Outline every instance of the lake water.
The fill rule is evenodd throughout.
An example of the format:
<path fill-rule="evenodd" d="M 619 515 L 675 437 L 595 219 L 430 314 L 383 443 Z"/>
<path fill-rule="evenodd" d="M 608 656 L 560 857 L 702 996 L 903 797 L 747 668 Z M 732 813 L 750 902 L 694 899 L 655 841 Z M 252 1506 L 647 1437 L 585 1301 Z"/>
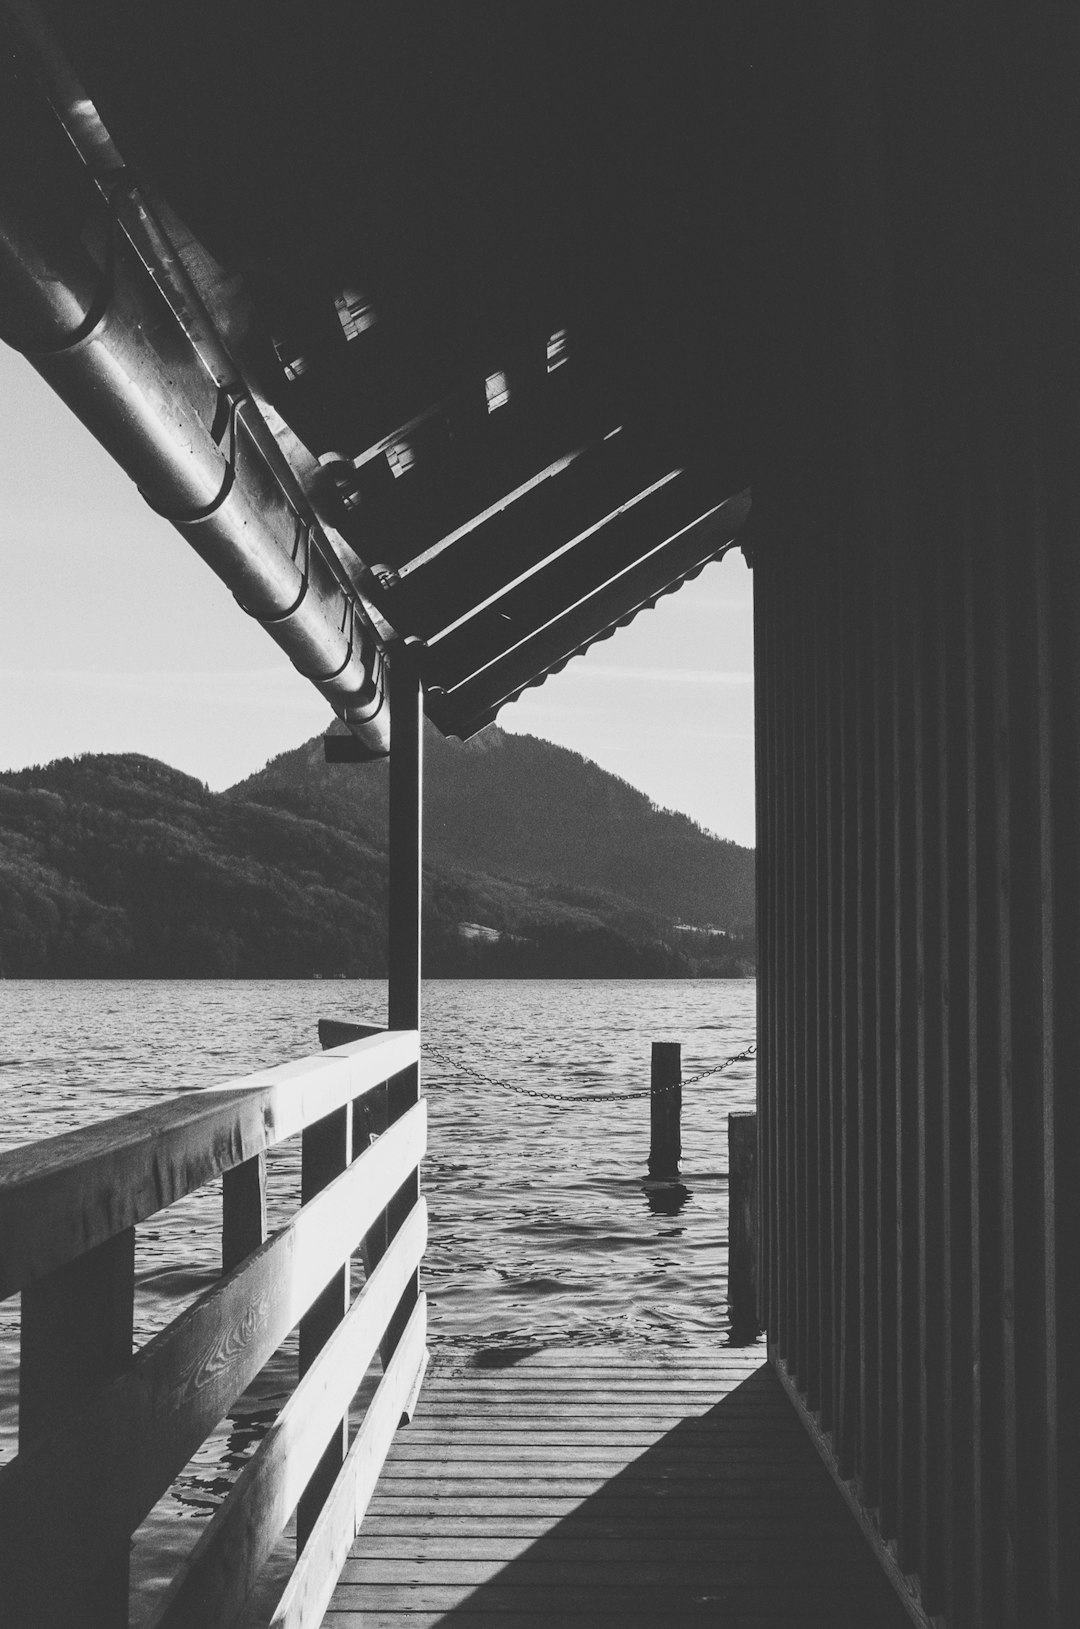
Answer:
<path fill-rule="evenodd" d="M 424 1269 L 433 1353 L 491 1363 L 505 1347 L 618 1344 L 625 1349 L 713 1346 L 726 1338 L 726 1114 L 754 1108 L 754 1063 L 684 1087 L 682 1181 L 687 1192 L 675 1214 L 643 1186 L 649 1134 L 649 1100 L 600 1101 L 596 1094 L 648 1088 L 651 1041 L 681 1041 L 685 1077 L 711 1068 L 755 1039 L 755 986 L 748 981 L 426 981 L 424 988 L 425 1042 L 492 1078 L 482 1083 L 427 1055 L 422 1069 L 430 1116 L 429 1151 L 423 1173 L 432 1233 Z M 382 1023 L 386 988 L 381 982 L 245 981 L 66 982 L 0 981 L 0 1148 L 11 1147 L 316 1051 L 320 1016 Z M 290 1342 L 155 1510 L 135 1549 L 138 1587 L 152 1589 L 218 1503 L 290 1388 L 296 1351 Z M 220 1252 L 220 1193 L 216 1184 L 138 1228 L 136 1340 L 140 1345 L 213 1281 Z M 17 1398 L 18 1301 L 0 1304 L 0 1456 L 14 1451 Z M 270 1160 L 271 1226 L 297 1202 L 299 1140 Z M 513 1085 L 585 1099 L 559 1103 L 523 1096 Z"/>

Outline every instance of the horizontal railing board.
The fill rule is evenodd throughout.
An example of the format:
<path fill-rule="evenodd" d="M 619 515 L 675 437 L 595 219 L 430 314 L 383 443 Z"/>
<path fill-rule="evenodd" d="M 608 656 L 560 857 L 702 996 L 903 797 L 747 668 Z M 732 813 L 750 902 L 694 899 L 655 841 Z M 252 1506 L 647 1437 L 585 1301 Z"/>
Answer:
<path fill-rule="evenodd" d="M 11 1294 L 303 1128 L 381 1084 L 418 1060 L 418 1034 L 411 1030 L 377 1035 L 205 1090 L 182 1094 L 156 1105 L 10 1151 L 0 1157 L 0 1299 Z"/>
<path fill-rule="evenodd" d="M 19 1623 L 48 1622 L 49 1602 L 68 1600 L 104 1546 L 133 1532 L 182 1467 L 267 1360 L 423 1156 L 426 1136 L 426 1103 L 418 1102 L 273 1238 L 184 1312 L 136 1356 L 132 1367 L 85 1408 L 0 1471 L 0 1601 L 24 1603 Z M 63 1546 L 54 1544 L 57 1529 L 66 1534 Z"/>
<path fill-rule="evenodd" d="M 348 1312 L 304 1376 L 179 1571 L 145 1629 L 203 1629 L 206 1624 L 227 1625 L 238 1614 L 317 1465 L 336 1422 L 345 1415 L 359 1383 L 377 1353 L 382 1334 L 424 1252 L 427 1238 L 427 1206 L 423 1200 L 414 1208 Z"/>
<path fill-rule="evenodd" d="M 318 1629 L 373 1493 L 396 1430 L 426 1358 L 426 1296 L 420 1294 L 361 1427 L 274 1614 L 270 1629 Z"/>

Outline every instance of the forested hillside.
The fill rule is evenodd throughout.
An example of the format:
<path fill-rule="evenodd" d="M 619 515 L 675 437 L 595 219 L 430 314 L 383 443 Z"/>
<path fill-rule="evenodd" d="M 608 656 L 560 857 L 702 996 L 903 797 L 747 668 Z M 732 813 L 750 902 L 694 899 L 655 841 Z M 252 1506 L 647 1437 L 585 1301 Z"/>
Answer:
<path fill-rule="evenodd" d="M 386 766 L 325 766 L 319 738 L 277 760 L 246 783 L 220 795 L 160 762 L 135 755 L 91 755 L 0 776 L 0 970 L 7 976 L 140 976 L 171 977 L 380 976 L 385 966 Z M 751 852 L 710 837 L 682 817 L 659 814 L 640 794 L 569 752 L 493 732 L 464 748 L 433 737 L 425 781 L 429 860 L 425 874 L 425 967 L 432 976 L 731 976 L 754 970 L 750 904 Z"/>
<path fill-rule="evenodd" d="M 465 744 L 444 738 L 429 725 L 425 737 L 425 841 L 428 858 L 448 865 L 503 876 L 614 893 L 680 922 L 729 928 L 751 924 L 754 913 L 754 852 L 705 832 L 684 814 L 658 809 L 643 793 L 576 753 L 534 737 L 511 735 L 493 726 Z M 387 765 L 326 765 L 320 737 L 293 751 L 282 755 L 225 795 L 252 798 L 324 819 L 371 842 L 385 842 Z"/>
<path fill-rule="evenodd" d="M 60 762 L 0 778 L 0 942 L 6 975 L 245 976 L 303 975 L 332 966 L 375 970 L 381 958 L 386 869 L 376 851 L 316 821 L 210 793 L 198 782 L 156 761 L 136 756 L 98 756 Z"/>

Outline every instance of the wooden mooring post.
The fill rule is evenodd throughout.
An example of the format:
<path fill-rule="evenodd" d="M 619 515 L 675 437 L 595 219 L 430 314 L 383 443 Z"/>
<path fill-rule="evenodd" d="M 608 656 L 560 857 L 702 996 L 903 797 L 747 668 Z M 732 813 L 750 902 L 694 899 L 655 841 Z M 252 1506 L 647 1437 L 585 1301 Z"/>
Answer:
<path fill-rule="evenodd" d="M 681 1144 L 681 1042 L 653 1042 L 651 1064 L 650 1123 L 651 1133 L 648 1172 L 650 1177 L 659 1180 L 677 1180 L 680 1174 Z"/>
<path fill-rule="evenodd" d="M 728 1114 L 729 1227 L 728 1244 L 728 1297 L 732 1345 L 753 1342 L 760 1332 L 757 1292 L 758 1250 L 757 1162 L 757 1115 L 753 1112 Z"/>

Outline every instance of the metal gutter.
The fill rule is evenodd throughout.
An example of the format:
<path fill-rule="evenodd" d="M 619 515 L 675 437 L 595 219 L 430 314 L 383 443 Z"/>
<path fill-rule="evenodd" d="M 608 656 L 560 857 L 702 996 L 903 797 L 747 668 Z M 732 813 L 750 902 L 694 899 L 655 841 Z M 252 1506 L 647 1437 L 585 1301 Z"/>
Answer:
<path fill-rule="evenodd" d="M 149 505 L 172 523 L 322 694 L 372 757 L 390 749 L 383 655 L 360 598 L 349 583 L 186 274 L 178 254 L 167 254 L 167 237 L 140 201 L 91 105 L 72 95 L 74 130 L 59 123 L 64 97 L 46 99 L 33 72 L 9 51 L 0 118 L 4 158 L 0 163 L 0 323 L 4 340 L 22 352 L 137 484 Z M 146 225 L 138 253 L 128 229 L 133 214 Z"/>

